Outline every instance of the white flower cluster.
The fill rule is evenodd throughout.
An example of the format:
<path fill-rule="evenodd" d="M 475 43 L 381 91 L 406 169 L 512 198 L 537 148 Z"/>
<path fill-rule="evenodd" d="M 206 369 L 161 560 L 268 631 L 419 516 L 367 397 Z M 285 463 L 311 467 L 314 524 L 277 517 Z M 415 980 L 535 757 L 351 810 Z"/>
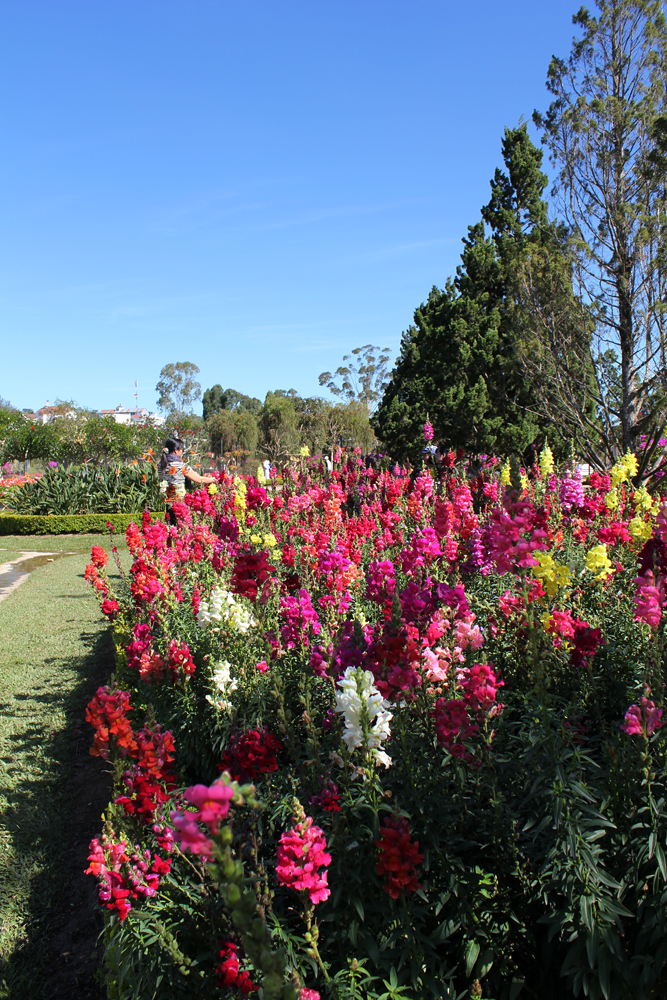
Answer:
<path fill-rule="evenodd" d="M 358 667 L 351 667 L 346 668 L 344 675 L 337 683 L 341 690 L 336 692 L 336 710 L 344 715 L 345 727 L 343 738 L 350 751 L 365 744 L 368 749 L 374 752 L 376 763 L 389 767 L 393 761 L 380 747 L 390 734 L 390 721 L 392 717 L 388 704 L 375 687 L 373 674 Z"/>
<path fill-rule="evenodd" d="M 223 622 L 228 625 L 243 633 L 247 633 L 250 628 L 256 625 L 256 621 L 251 612 L 242 605 L 230 591 L 215 586 L 212 591 L 209 600 L 201 600 L 197 616 L 198 625 L 205 628 L 214 622 Z"/>
<path fill-rule="evenodd" d="M 221 697 L 206 696 L 206 700 L 216 707 L 222 710 L 227 710 L 232 708 L 232 704 L 225 696 L 238 689 L 238 680 L 231 677 L 231 664 L 225 660 L 220 662 L 214 670 L 212 675 L 212 679 L 215 686 L 220 693 Z"/>

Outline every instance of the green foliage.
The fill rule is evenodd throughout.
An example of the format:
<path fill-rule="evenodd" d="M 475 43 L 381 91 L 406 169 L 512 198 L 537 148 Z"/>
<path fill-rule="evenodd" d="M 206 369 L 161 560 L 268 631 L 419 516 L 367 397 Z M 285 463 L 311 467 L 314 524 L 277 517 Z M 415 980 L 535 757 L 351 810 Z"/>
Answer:
<path fill-rule="evenodd" d="M 194 378 L 199 372 L 199 367 L 189 362 L 179 362 L 174 364 L 167 364 L 162 368 L 156 388 L 158 396 L 158 407 L 166 413 L 186 414 L 192 411 L 194 403 L 201 397 L 201 385 Z"/>
<path fill-rule="evenodd" d="M 223 409 L 209 417 L 206 424 L 206 428 L 209 436 L 209 447 L 212 452 L 217 455 L 237 452 L 254 453 L 257 445 L 259 431 L 256 417 L 251 411 L 242 408 L 234 410 Z"/>
<path fill-rule="evenodd" d="M 159 484 L 155 465 L 148 463 L 143 466 L 120 466 L 108 468 L 81 467 L 49 469 L 39 478 L 8 490 L 3 499 L 5 506 L 15 514 L 48 515 L 114 513 L 133 512 L 144 509 L 156 509 L 160 504 Z"/>
<path fill-rule="evenodd" d="M 261 454 L 266 456 L 273 462 L 283 462 L 298 451 L 300 443 L 295 403 L 291 395 L 283 390 L 267 393 L 258 423 L 259 429 L 259 449 Z"/>
<path fill-rule="evenodd" d="M 24 415 L 14 410 L 1 409 L 0 414 L 0 458 L 3 462 L 16 460 L 24 462 L 34 459 L 50 459 L 57 446 L 58 435 L 56 425 L 29 422 Z"/>
<path fill-rule="evenodd" d="M 121 533 L 125 531 L 130 523 L 140 523 L 143 511 L 126 514 L 116 514 L 50 515 L 0 514 L 0 535 L 49 535 L 72 534 L 106 533 L 110 522 L 113 526 L 115 531 Z M 152 517 L 162 519 L 164 515 L 158 512 Z"/>
<path fill-rule="evenodd" d="M 98 465 L 140 458 L 150 451 L 155 452 L 160 450 L 161 431 L 150 424 L 131 425 L 119 424 L 110 416 L 102 418 L 98 413 L 82 410 L 72 410 L 68 405 L 68 415 L 60 415 L 50 424 L 33 423 L 17 411 L 0 410 L 0 460 L 25 462 L 34 459 L 52 460 L 74 464 L 92 463 Z"/>
<path fill-rule="evenodd" d="M 369 344 L 352 350 L 351 354 L 344 356 L 343 361 L 348 363 L 339 367 L 334 374 L 325 372 L 319 375 L 319 385 L 328 388 L 331 393 L 343 401 L 349 403 L 355 402 L 361 404 L 369 413 L 374 411 L 382 395 L 390 354 L 389 348 L 382 349 Z"/>
<path fill-rule="evenodd" d="M 248 411 L 256 416 L 262 408 L 261 400 L 254 397 L 250 397 L 231 388 L 223 390 L 221 384 L 217 384 L 211 388 L 205 391 L 203 397 L 203 416 L 205 421 L 222 410 L 235 411 Z"/>
<path fill-rule="evenodd" d="M 403 336 L 400 354 L 374 420 L 375 431 L 397 457 L 410 456 L 414 462 L 424 446 L 422 427 L 428 417 L 432 422 L 437 442 L 448 448 L 461 447 L 474 453 L 525 455 L 535 440 L 554 434 L 554 429 L 536 415 L 535 398 L 526 385 L 515 349 L 516 332 L 510 305 L 515 262 L 540 235 L 547 209 L 541 197 L 547 179 L 540 169 L 542 155 L 529 140 L 525 124 L 505 133 L 502 150 L 508 173 L 497 171 L 492 182 L 492 198 L 482 215 L 491 228 L 491 237 L 487 236 L 482 222 L 470 227 L 455 280 L 449 280 L 443 291 L 433 288 L 426 303 L 415 312 L 415 323 Z"/>

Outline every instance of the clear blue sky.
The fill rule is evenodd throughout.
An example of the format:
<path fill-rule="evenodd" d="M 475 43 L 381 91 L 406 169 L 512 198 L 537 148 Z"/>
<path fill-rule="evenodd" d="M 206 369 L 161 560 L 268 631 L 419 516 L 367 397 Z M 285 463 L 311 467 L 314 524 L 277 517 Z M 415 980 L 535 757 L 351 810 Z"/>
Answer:
<path fill-rule="evenodd" d="M 401 334 L 434 283 L 441 287 L 458 262 L 461 239 L 488 197 L 490 179 L 499 160 L 502 129 L 548 104 L 545 80 L 550 56 L 569 54 L 577 0 L 503 0 L 258 0 L 22 0 L 0 4 L 0 324 L 0 395 L 24 409 L 61 397 L 92 408 L 132 404 L 135 378 L 139 381 L 139 403 L 154 408 L 158 371 L 167 362 L 190 361 L 200 366 L 202 388 L 220 383 L 263 398 L 267 390 L 292 387 L 304 394 L 319 394 L 318 373 L 336 367 L 351 348 L 369 343 L 398 350 Z"/>

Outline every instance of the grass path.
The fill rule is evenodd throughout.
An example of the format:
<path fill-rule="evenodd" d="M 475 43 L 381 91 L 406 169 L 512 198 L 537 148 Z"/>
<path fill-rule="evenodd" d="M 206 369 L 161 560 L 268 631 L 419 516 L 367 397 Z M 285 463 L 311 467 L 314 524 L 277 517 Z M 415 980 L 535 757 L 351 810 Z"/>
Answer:
<path fill-rule="evenodd" d="M 99 917 L 94 908 L 94 879 L 83 875 L 90 837 L 100 830 L 99 817 L 109 798 L 109 786 L 99 762 L 88 756 L 88 728 L 84 721 L 85 705 L 98 685 L 106 682 L 112 670 L 111 645 L 105 622 L 83 576 L 91 544 L 105 544 L 109 540 L 94 536 L 0 538 L 0 562 L 8 561 L 21 551 L 74 550 L 78 553 L 40 567 L 0 605 L 0 996 L 20 1000 L 81 1000 L 103 996 L 94 978 Z"/>

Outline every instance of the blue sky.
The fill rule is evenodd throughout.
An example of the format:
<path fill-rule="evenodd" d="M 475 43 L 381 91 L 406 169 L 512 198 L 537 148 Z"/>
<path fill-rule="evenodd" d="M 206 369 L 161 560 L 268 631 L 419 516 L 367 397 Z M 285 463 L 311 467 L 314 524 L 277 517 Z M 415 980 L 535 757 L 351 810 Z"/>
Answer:
<path fill-rule="evenodd" d="M 61 398 L 94 408 L 131 404 L 137 378 L 140 404 L 153 408 L 159 370 L 167 362 L 190 361 L 198 365 L 203 389 L 217 382 L 263 398 L 268 389 L 293 388 L 303 394 L 322 394 L 316 376 L 337 366 L 352 348 L 369 343 L 396 350 L 416 307 L 455 270 L 466 227 L 477 220 L 500 155 L 501 131 L 548 104 L 545 80 L 550 56 L 569 54 L 576 2 L 407 0 L 68 0 L 0 4 L 0 314 L 1 334 L 0 394 L 23 409 Z"/>

